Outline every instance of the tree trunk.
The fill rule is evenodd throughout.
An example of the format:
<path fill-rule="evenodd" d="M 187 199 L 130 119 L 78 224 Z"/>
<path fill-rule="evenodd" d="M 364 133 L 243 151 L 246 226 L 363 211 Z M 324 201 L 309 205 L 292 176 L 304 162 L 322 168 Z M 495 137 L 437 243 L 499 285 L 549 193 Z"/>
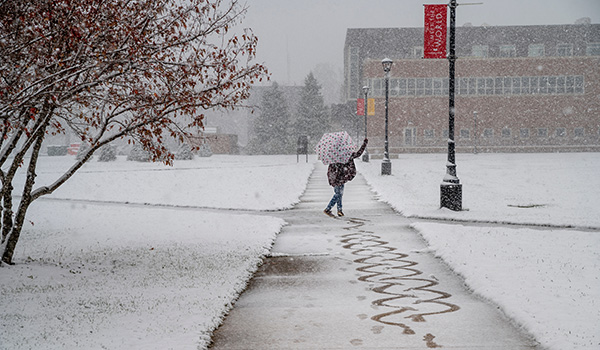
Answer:
<path fill-rule="evenodd" d="M 12 193 L 13 189 L 12 182 L 8 183 L 5 183 L 3 187 L 2 199 L 3 205 L 2 211 L 3 213 L 1 225 L 2 229 L 2 237 L 1 242 L 4 243 L 13 225 L 12 216 L 13 216 L 12 205 Z"/>
<path fill-rule="evenodd" d="M 37 161 L 44 137 L 46 127 L 42 127 L 35 135 L 36 139 L 33 148 L 27 172 L 27 177 L 22 196 L 15 218 L 15 220 L 8 238 L 2 258 L 2 262 L 12 265 L 12 260 L 17 243 L 24 223 L 27 210 L 32 201 L 32 197 L 31 193 L 35 182 Z"/>

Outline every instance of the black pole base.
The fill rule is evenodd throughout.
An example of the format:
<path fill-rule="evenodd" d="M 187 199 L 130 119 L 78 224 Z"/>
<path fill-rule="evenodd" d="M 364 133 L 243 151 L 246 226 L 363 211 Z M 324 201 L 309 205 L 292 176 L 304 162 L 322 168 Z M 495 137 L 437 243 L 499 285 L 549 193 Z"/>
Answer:
<path fill-rule="evenodd" d="M 447 208 L 454 211 L 462 211 L 462 184 L 456 183 L 442 183 L 440 186 L 440 208 Z"/>
<path fill-rule="evenodd" d="M 392 165 L 392 163 L 388 160 L 384 160 L 381 165 L 381 175 L 391 175 Z"/>
<path fill-rule="evenodd" d="M 367 151 L 365 150 L 364 154 L 363 152 L 362 161 L 365 162 L 369 162 L 369 155 Z"/>

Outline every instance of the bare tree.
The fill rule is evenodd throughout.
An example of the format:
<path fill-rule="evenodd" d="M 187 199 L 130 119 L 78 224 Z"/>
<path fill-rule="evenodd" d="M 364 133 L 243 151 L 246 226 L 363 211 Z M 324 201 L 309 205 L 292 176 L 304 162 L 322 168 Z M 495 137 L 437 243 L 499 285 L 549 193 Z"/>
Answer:
<path fill-rule="evenodd" d="M 0 0 L 0 153 L 2 261 L 10 264 L 30 204 L 40 197 L 51 193 L 68 180 L 101 147 L 117 139 L 128 138 L 150 152 L 152 159 L 171 164 L 173 156 L 165 146 L 166 139 L 175 138 L 181 141 L 190 136 L 191 131 L 203 127 L 204 110 L 218 108 L 233 109 L 248 98 L 250 85 L 269 76 L 264 66 L 252 63 L 258 39 L 248 30 L 236 35 L 230 30 L 240 22 L 246 10 L 237 0 L 36 0 Z M 71 168 L 47 186 L 35 187 L 36 168 L 42 144 L 47 135 L 64 133 L 70 131 L 90 145 L 85 154 L 74 162 Z M 13 189 L 15 175 L 20 167 L 26 168 L 26 182 L 22 189 Z M 21 191 L 20 197 L 12 197 L 15 190 Z"/>

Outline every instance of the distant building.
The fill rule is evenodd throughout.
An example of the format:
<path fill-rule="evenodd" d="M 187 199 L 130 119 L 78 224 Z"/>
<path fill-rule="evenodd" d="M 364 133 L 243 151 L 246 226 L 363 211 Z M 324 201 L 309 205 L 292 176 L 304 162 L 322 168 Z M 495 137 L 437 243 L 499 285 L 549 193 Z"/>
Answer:
<path fill-rule="evenodd" d="M 566 25 L 475 27 L 470 26 L 456 28 L 456 113 L 455 136 L 458 151 L 470 151 L 495 152 L 600 151 L 600 24 L 583 24 Z M 375 116 L 369 118 L 368 126 L 371 152 L 377 154 L 383 148 L 384 82 L 381 60 L 387 56 L 394 61 L 389 80 L 389 126 L 390 153 L 415 152 L 441 152 L 446 149 L 448 134 L 448 61 L 444 59 L 423 59 L 423 28 L 385 28 L 381 29 L 347 29 L 344 53 L 344 93 L 347 103 L 351 104 L 363 96 L 362 85 L 370 86 L 369 96 L 376 99 Z"/>

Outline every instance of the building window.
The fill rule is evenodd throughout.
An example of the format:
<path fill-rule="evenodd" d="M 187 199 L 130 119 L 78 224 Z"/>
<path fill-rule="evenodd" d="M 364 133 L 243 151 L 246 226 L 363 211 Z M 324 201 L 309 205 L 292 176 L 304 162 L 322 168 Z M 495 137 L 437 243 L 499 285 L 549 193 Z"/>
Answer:
<path fill-rule="evenodd" d="M 521 88 L 521 94 L 530 94 L 530 78 L 528 77 L 521 77 L 521 82 L 520 80 Z"/>
<path fill-rule="evenodd" d="M 597 42 L 593 43 L 588 43 L 586 49 L 586 55 L 592 56 L 593 55 L 600 55 L 600 42 Z"/>
<path fill-rule="evenodd" d="M 575 77 L 573 76 L 567 76 L 566 79 L 566 92 L 567 94 L 571 94 L 574 93 L 575 89 Z"/>
<path fill-rule="evenodd" d="M 530 94 L 535 94 L 539 93 L 539 81 L 538 77 L 530 77 Z"/>
<path fill-rule="evenodd" d="M 503 90 L 503 94 L 511 94 L 512 90 L 512 79 L 509 77 L 505 77 L 503 80 L 504 87 Z"/>
<path fill-rule="evenodd" d="M 584 80 L 583 76 L 575 76 L 575 92 L 576 94 L 580 94 L 584 93 Z"/>
<path fill-rule="evenodd" d="M 399 78 L 401 79 L 398 79 L 398 95 L 401 96 L 405 96 L 407 93 L 407 86 L 406 88 L 407 83 L 407 79 L 403 78 Z"/>
<path fill-rule="evenodd" d="M 412 48 L 412 54 L 413 58 L 423 58 L 424 54 L 423 53 L 423 47 L 421 46 L 417 46 Z"/>
<path fill-rule="evenodd" d="M 473 45 L 472 48 L 472 56 L 475 57 L 485 58 L 488 57 L 488 46 L 486 45 Z"/>
<path fill-rule="evenodd" d="M 468 129 L 461 129 L 460 132 L 460 137 L 463 138 L 467 139 L 470 138 L 470 130 Z"/>
<path fill-rule="evenodd" d="M 405 138 L 404 139 L 405 145 L 412 146 L 414 146 L 416 143 L 416 128 L 407 128 L 404 130 L 404 134 Z"/>
<path fill-rule="evenodd" d="M 503 92 L 503 78 L 499 77 L 496 77 L 495 79 L 494 86 L 494 90 L 496 95 L 501 95 Z"/>
<path fill-rule="evenodd" d="M 565 137 L 566 135 L 566 129 L 564 128 L 557 128 L 556 131 L 556 136 L 559 137 Z"/>
<path fill-rule="evenodd" d="M 547 128 L 538 128 L 537 131 L 537 136 L 542 138 L 546 138 L 548 136 L 548 132 Z"/>
<path fill-rule="evenodd" d="M 560 56 L 564 57 L 569 56 L 573 56 L 573 45 L 568 43 L 559 43 L 556 48 L 556 52 L 557 56 Z"/>
<path fill-rule="evenodd" d="M 415 95 L 416 87 L 416 83 L 414 78 L 408 78 L 407 81 L 407 95 L 413 96 Z"/>
<path fill-rule="evenodd" d="M 436 95 L 444 95 L 444 80 L 441 78 L 433 78 L 432 82 L 433 84 L 433 94 Z M 446 95 L 447 93 L 447 86 L 446 88 Z"/>
<path fill-rule="evenodd" d="M 494 93 L 494 78 L 485 78 L 485 89 L 486 95 L 493 95 Z"/>
<path fill-rule="evenodd" d="M 557 80 L 555 76 L 550 76 L 549 78 L 548 76 L 547 88 L 547 92 L 550 94 L 555 94 L 556 92 L 556 88 Z"/>
<path fill-rule="evenodd" d="M 424 85 L 424 94 L 427 96 L 429 96 L 433 94 L 432 83 L 433 78 L 425 78 Z"/>
<path fill-rule="evenodd" d="M 493 129 L 489 128 L 485 128 L 487 129 L 484 129 L 483 136 L 486 138 L 492 138 L 493 136 Z"/>
<path fill-rule="evenodd" d="M 512 94 L 517 94 L 515 95 L 521 94 L 521 79 L 518 77 L 513 77 L 512 80 Z"/>
<path fill-rule="evenodd" d="M 456 91 L 458 95 L 467 95 L 469 90 L 469 78 L 458 78 L 460 79 L 456 79 L 455 81 L 457 85 L 456 87 Z"/>
<path fill-rule="evenodd" d="M 528 48 L 528 56 L 531 57 L 539 57 L 544 56 L 545 52 L 544 44 L 530 44 Z"/>
<path fill-rule="evenodd" d="M 516 49 L 515 45 L 501 45 L 500 47 L 500 51 L 499 53 L 500 57 L 516 57 Z"/>
<path fill-rule="evenodd" d="M 392 96 L 398 96 L 398 90 L 399 92 L 398 83 L 398 79 L 389 79 L 389 95 Z"/>
<path fill-rule="evenodd" d="M 486 79 L 484 78 L 476 78 L 477 86 L 477 95 L 485 95 L 486 93 Z"/>
<path fill-rule="evenodd" d="M 463 77 L 455 79 L 455 95 L 468 96 L 501 95 L 572 94 L 585 94 L 585 80 L 583 75 L 578 76 L 540 76 L 522 77 L 516 76 L 494 77 Z M 389 80 L 390 96 L 394 97 L 399 96 L 403 97 L 424 96 L 448 96 L 448 78 L 393 78 Z M 366 79 L 371 89 L 373 97 L 383 97 L 385 92 L 385 78 Z"/>
<path fill-rule="evenodd" d="M 469 78 L 469 83 L 468 94 L 471 95 L 476 95 L 477 91 L 477 85 L 476 87 L 477 81 L 477 79 L 475 78 Z"/>
<path fill-rule="evenodd" d="M 564 94 L 566 91 L 566 77 L 562 76 L 560 76 L 556 78 L 556 93 L 559 94 Z"/>
<path fill-rule="evenodd" d="M 373 95 L 376 96 L 383 96 L 384 92 L 384 81 L 381 79 L 374 79 L 373 84 Z"/>
<path fill-rule="evenodd" d="M 529 138 L 529 129 L 527 128 L 521 128 L 520 131 L 520 137 L 523 138 Z"/>
<path fill-rule="evenodd" d="M 549 93 L 548 92 L 548 77 L 544 76 L 538 78 L 539 80 L 539 92 L 543 94 Z"/>
<path fill-rule="evenodd" d="M 444 129 L 443 132 L 443 138 L 448 139 L 449 137 L 449 131 L 448 129 Z"/>
<path fill-rule="evenodd" d="M 434 138 L 434 136 L 435 134 L 433 129 L 428 129 L 424 130 L 424 137 L 428 139 Z"/>
<path fill-rule="evenodd" d="M 579 128 L 575 128 L 574 131 L 574 136 L 577 137 L 584 137 L 584 128 L 580 127 Z"/>
<path fill-rule="evenodd" d="M 425 83 L 425 79 L 423 78 L 417 78 L 416 81 L 416 94 L 417 96 L 421 96 L 424 95 Z"/>
<path fill-rule="evenodd" d="M 502 129 L 502 137 L 505 138 L 509 138 L 511 135 L 511 130 L 509 128 L 506 128 Z"/>
<path fill-rule="evenodd" d="M 348 94 L 349 93 L 349 98 L 354 99 L 358 97 L 359 83 L 359 51 L 357 47 L 349 47 L 349 79 L 350 81 Z"/>

